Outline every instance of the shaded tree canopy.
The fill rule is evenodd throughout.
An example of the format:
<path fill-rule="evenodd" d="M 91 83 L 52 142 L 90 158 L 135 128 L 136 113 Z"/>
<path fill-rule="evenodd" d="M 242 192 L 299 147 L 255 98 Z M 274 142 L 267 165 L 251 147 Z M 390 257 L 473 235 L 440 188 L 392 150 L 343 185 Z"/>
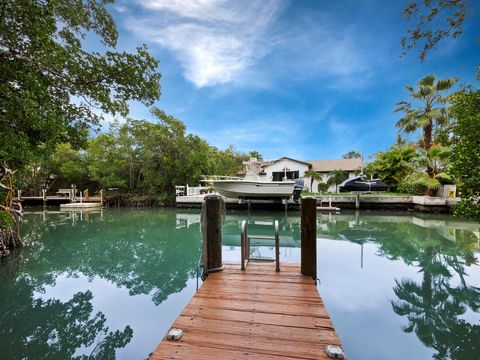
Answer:
<path fill-rule="evenodd" d="M 111 0 L 79 0 L 37 1 L 32 0 L 14 1 L 1 0 L 0 5 L 0 128 L 0 158 L 14 168 L 26 166 L 31 160 L 53 150 L 56 144 L 68 141 L 76 148 L 85 141 L 90 126 L 98 124 L 104 113 L 126 116 L 128 112 L 128 101 L 135 100 L 150 106 L 160 95 L 159 74 L 156 70 L 158 63 L 148 52 L 145 45 L 137 47 L 134 53 L 116 51 L 118 35 L 114 21 L 106 8 Z M 105 51 L 87 51 L 84 45 L 86 35 L 95 34 Z"/>

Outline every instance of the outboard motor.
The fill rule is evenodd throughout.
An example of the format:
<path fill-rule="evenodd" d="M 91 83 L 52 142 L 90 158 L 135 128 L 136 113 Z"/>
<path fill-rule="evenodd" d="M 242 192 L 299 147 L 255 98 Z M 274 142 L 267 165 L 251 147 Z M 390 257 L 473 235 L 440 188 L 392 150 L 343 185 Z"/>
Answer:
<path fill-rule="evenodd" d="M 294 202 L 298 202 L 300 198 L 300 195 L 304 187 L 304 180 L 302 179 L 296 179 L 295 182 L 293 193 L 293 198 Z"/>

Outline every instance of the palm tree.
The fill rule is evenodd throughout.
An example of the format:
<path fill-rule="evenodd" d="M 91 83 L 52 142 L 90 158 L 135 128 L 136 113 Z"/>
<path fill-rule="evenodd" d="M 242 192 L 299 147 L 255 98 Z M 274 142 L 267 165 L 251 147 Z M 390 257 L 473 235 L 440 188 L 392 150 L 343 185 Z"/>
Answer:
<path fill-rule="evenodd" d="M 329 177 L 326 184 L 330 186 L 335 185 L 336 191 L 337 194 L 338 192 L 338 185 L 340 184 L 347 179 L 348 179 L 348 175 L 345 171 L 339 170 L 333 170 L 333 171 L 329 173 Z"/>
<path fill-rule="evenodd" d="M 428 75 L 418 82 L 416 90 L 410 85 L 405 88 L 410 92 L 410 96 L 418 103 L 417 107 L 406 101 L 399 102 L 394 112 L 403 112 L 404 117 L 398 120 L 396 126 L 408 133 L 413 132 L 421 128 L 423 132 L 421 146 L 427 154 L 434 143 L 433 134 L 435 126 L 447 126 L 449 121 L 450 116 L 448 107 L 445 104 L 447 99 L 441 93 L 451 88 L 456 82 L 457 78 L 450 78 L 436 81 L 434 75 Z M 434 169 L 429 164 L 425 169 L 429 179 L 434 179 L 435 175 Z M 431 196 L 434 190 L 430 189 L 426 193 Z"/>
<path fill-rule="evenodd" d="M 322 175 L 314 171 L 306 171 L 304 174 L 305 179 L 307 177 L 311 178 L 310 179 L 310 190 L 313 194 L 315 192 L 313 189 L 313 184 L 314 180 L 322 180 Z"/>
<path fill-rule="evenodd" d="M 396 126 L 408 133 L 413 132 L 421 128 L 423 132 L 422 143 L 422 147 L 426 152 L 430 149 L 433 143 L 432 137 L 434 126 L 447 126 L 450 117 L 448 109 L 445 105 L 446 99 L 441 93 L 450 89 L 456 82 L 457 78 L 451 78 L 440 80 L 436 80 L 434 75 L 428 75 L 420 80 L 417 85 L 417 89 L 411 86 L 405 86 L 410 93 L 410 97 L 414 99 L 418 105 L 407 101 L 398 102 L 394 112 L 402 112 L 404 116 L 398 120 Z"/>

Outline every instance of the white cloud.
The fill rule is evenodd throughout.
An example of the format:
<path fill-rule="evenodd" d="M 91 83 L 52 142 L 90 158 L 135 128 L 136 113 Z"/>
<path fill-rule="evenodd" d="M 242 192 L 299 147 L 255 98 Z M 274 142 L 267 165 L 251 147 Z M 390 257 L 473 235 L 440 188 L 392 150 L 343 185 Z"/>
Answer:
<path fill-rule="evenodd" d="M 359 88 L 368 83 L 372 72 L 378 64 L 379 45 L 369 46 L 371 39 L 363 39 L 353 24 L 347 27 L 336 23 L 329 13 L 317 12 L 290 14 L 289 18 L 281 17 L 282 11 L 287 5 L 286 0 L 252 0 L 247 2 L 231 0 L 136 0 L 146 12 L 141 15 L 127 17 L 126 26 L 144 41 L 157 44 L 171 52 L 180 63 L 184 77 L 198 88 L 226 84 L 234 84 L 242 86 L 281 88 L 277 85 L 285 81 L 324 80 L 320 85 L 337 90 Z"/>
<path fill-rule="evenodd" d="M 153 12 L 152 16 L 140 19 L 130 18 L 127 24 L 138 36 L 158 44 L 172 51 L 181 63 L 186 78 L 198 87 L 202 87 L 235 82 L 242 72 L 252 65 L 269 51 L 269 46 L 265 42 L 265 37 L 281 8 L 281 2 L 270 0 L 261 0 L 245 2 L 222 0 L 199 0 L 179 1 L 157 0 L 141 0 L 140 4 Z"/>

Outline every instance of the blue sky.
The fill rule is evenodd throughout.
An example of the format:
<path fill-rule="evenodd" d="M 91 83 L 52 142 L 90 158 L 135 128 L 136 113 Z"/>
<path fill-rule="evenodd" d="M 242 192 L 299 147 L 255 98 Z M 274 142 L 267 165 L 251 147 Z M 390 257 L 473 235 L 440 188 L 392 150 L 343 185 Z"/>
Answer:
<path fill-rule="evenodd" d="M 120 35 L 119 48 L 129 50 L 145 42 L 152 53 L 160 62 L 162 97 L 155 105 L 186 123 L 188 131 L 204 138 L 211 144 L 222 149 L 231 144 L 239 151 L 259 150 L 267 160 L 285 156 L 301 159 L 335 159 L 350 150 L 362 151 L 365 156 L 387 149 L 396 139 L 395 123 L 399 116 L 393 113 L 395 103 L 408 98 L 404 85 L 414 85 L 418 79 L 432 72 L 439 78 L 455 76 L 463 83 L 477 84 L 474 67 L 480 64 L 480 46 L 476 45 L 480 21 L 478 13 L 468 20 L 461 38 L 444 42 L 440 48 L 431 52 L 424 63 L 419 62 L 416 50 L 401 58 L 400 41 L 408 25 L 400 15 L 405 1 L 367 0 L 363 1 L 211 0 L 138 0 L 134 1 L 119 1 L 111 7 Z M 148 109 L 134 103 L 131 107 L 131 117 L 151 119 Z"/>

